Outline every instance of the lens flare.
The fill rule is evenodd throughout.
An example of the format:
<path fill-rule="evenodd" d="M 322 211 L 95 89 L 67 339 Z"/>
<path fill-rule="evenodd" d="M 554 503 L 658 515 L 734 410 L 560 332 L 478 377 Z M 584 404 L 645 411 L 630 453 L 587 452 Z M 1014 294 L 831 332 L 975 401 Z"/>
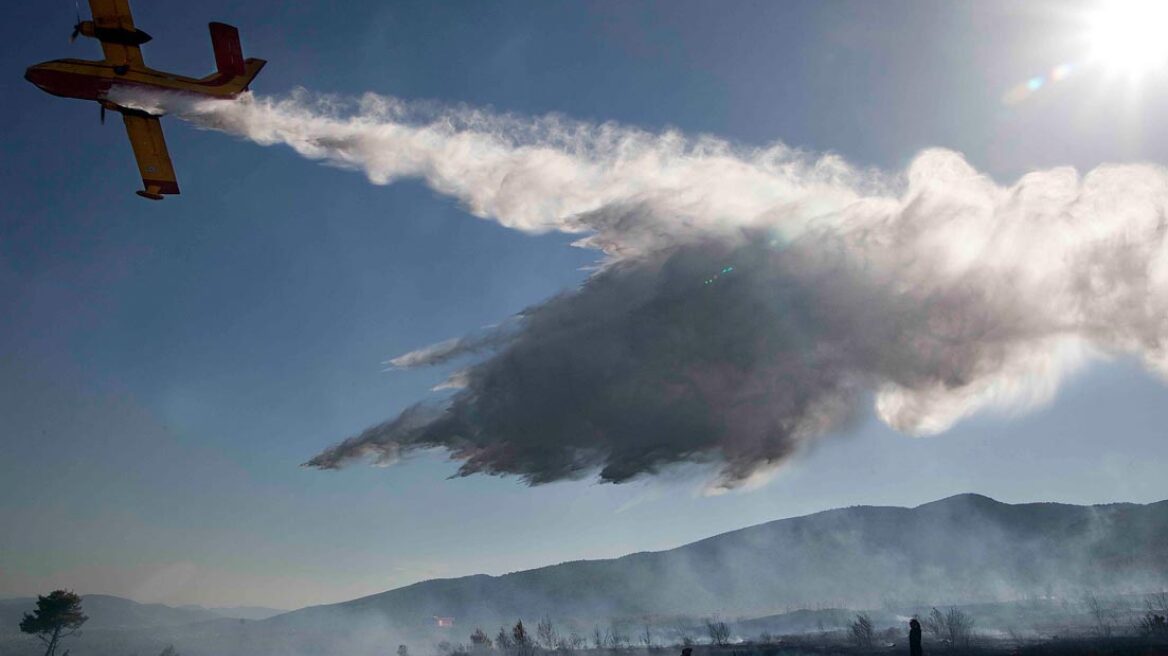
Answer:
<path fill-rule="evenodd" d="M 1053 68 L 1048 75 L 1037 75 L 1013 87 L 1002 96 L 1002 102 L 1007 105 L 1013 105 L 1023 102 L 1037 92 L 1053 83 L 1061 82 L 1069 78 L 1075 71 L 1075 65 L 1067 63 L 1063 63 Z"/>

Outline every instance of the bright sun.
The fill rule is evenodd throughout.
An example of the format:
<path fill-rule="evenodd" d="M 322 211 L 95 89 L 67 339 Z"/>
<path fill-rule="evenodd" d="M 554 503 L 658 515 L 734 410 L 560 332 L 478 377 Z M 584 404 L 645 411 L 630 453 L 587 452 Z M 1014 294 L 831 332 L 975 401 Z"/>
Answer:
<path fill-rule="evenodd" d="M 1091 59 L 1115 72 L 1131 76 L 1141 76 L 1168 65 L 1168 0 L 1112 0 L 1102 3 L 1090 20 Z"/>

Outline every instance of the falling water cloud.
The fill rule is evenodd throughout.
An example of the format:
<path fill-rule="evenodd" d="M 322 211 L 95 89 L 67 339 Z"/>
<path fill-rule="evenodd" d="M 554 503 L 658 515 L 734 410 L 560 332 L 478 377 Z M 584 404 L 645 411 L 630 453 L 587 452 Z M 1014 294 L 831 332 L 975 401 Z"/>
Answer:
<path fill-rule="evenodd" d="M 437 108 L 370 94 L 350 103 L 299 92 L 286 97 L 192 102 L 166 98 L 137 99 L 143 107 L 159 106 L 195 124 L 265 144 L 285 144 L 308 158 L 363 172 L 376 185 L 412 177 L 457 200 L 473 215 L 527 233 L 555 231 L 579 235 L 578 245 L 601 252 L 602 264 L 581 286 L 534 305 L 498 327 L 394 357 L 388 364 L 401 369 L 463 362 L 440 395 L 317 454 L 305 465 L 329 470 L 363 458 L 385 465 L 414 450 L 441 448 L 461 463 L 459 474 L 515 475 L 531 485 L 592 476 L 617 483 L 655 474 L 680 464 L 699 463 L 715 468 L 715 484 L 727 489 L 757 480 L 814 440 L 846 430 L 873 405 L 880 420 L 909 435 L 932 435 L 983 409 L 1022 411 L 1048 403 L 1068 376 L 1094 358 L 1133 354 L 1163 377 L 1168 368 L 1168 171 L 1153 165 L 1104 165 L 1081 176 L 1069 167 L 1033 172 L 1008 187 L 998 185 L 950 150 L 925 150 L 899 175 L 858 169 L 834 156 L 812 156 L 779 144 L 751 149 L 716 139 L 576 122 L 560 117 L 524 118 L 462 108 Z"/>

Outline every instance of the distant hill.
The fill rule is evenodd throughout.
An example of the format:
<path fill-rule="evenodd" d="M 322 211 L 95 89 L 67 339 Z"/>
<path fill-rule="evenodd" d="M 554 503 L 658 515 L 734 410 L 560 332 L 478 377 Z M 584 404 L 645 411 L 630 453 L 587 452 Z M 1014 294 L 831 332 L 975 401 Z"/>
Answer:
<path fill-rule="evenodd" d="M 259 621 L 218 619 L 157 630 L 86 631 L 86 655 L 156 654 L 169 641 L 185 656 L 304 656 L 343 653 L 355 656 L 390 653 L 401 642 L 429 654 L 438 640 L 464 641 L 476 625 L 492 631 L 521 617 L 532 625 L 546 614 L 563 629 L 589 633 L 594 623 L 607 627 L 614 620 L 632 628 L 650 622 L 665 629 L 696 617 L 721 616 L 749 635 L 763 631 L 807 631 L 836 626 L 850 617 L 848 609 L 921 607 L 1015 599 L 1078 600 L 1085 590 L 1102 595 L 1168 589 L 1168 502 L 1082 506 L 1049 503 L 1007 504 L 969 493 L 910 508 L 860 506 L 779 520 L 723 534 L 666 551 L 634 554 L 615 559 L 571 562 L 499 576 L 480 575 L 427 581 L 343 603 L 302 609 Z M 157 622 L 176 613 L 212 613 L 203 609 L 172 609 L 134 604 L 100 620 L 105 625 Z M 85 608 L 97 622 L 102 597 L 85 597 Z M 434 616 L 454 617 L 454 628 L 435 628 Z"/>
<path fill-rule="evenodd" d="M 154 654 L 170 643 L 194 643 L 215 635 L 237 633 L 249 620 L 264 619 L 285 611 L 262 607 L 238 607 L 208 608 L 192 605 L 175 607 L 159 604 L 144 604 L 116 596 L 89 594 L 82 596 L 82 609 L 89 618 L 76 642 L 86 646 L 85 653 L 123 656 L 129 653 Z M 16 656 L 34 656 L 43 652 L 34 639 L 19 632 L 18 625 L 24 614 L 35 609 L 36 597 L 0 600 L 0 654 Z"/>
<path fill-rule="evenodd" d="M 286 613 L 261 623 L 275 627 L 330 627 L 351 620 L 375 620 L 402 631 L 431 625 L 433 616 L 454 617 L 459 630 L 478 625 L 495 627 L 520 617 L 573 618 L 585 625 L 616 618 L 720 615 L 729 618 L 761 617 L 797 608 L 873 608 L 893 601 L 936 603 L 964 602 L 1056 594 L 1077 595 L 1083 590 L 1129 590 L 1168 585 L 1168 503 L 1079 506 L 1049 503 L 1005 504 L 981 495 L 965 494 L 910 508 L 861 506 L 828 511 L 802 517 L 779 520 L 715 536 L 668 551 L 632 554 L 618 559 L 572 562 L 499 576 L 482 575 L 428 581 L 352 601 Z"/>
<path fill-rule="evenodd" d="M 137 629 L 180 625 L 219 619 L 224 616 L 206 609 L 195 607 L 174 607 L 158 604 L 141 604 L 128 599 L 106 595 L 83 595 L 82 606 L 89 619 L 84 626 L 85 630 L 110 629 Z M 15 631 L 24 613 L 32 611 L 36 604 L 36 597 L 0 600 L 0 626 L 6 632 L 10 630 Z"/>
<path fill-rule="evenodd" d="M 266 619 L 287 612 L 287 609 L 279 609 L 257 606 L 208 607 L 196 605 L 185 605 L 177 608 L 208 611 L 219 617 L 234 619 L 257 620 Z"/>

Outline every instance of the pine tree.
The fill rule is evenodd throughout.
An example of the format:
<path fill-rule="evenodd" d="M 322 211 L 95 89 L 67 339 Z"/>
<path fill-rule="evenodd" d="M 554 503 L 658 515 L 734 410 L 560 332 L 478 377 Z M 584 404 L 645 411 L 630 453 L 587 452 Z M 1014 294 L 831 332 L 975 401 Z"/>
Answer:
<path fill-rule="evenodd" d="M 81 596 L 66 590 L 56 590 L 45 596 L 38 596 L 37 607 L 33 613 L 25 613 L 19 625 L 20 631 L 36 636 L 46 647 L 45 656 L 54 656 L 57 648 L 63 639 L 77 633 L 88 618 L 81 610 Z"/>

